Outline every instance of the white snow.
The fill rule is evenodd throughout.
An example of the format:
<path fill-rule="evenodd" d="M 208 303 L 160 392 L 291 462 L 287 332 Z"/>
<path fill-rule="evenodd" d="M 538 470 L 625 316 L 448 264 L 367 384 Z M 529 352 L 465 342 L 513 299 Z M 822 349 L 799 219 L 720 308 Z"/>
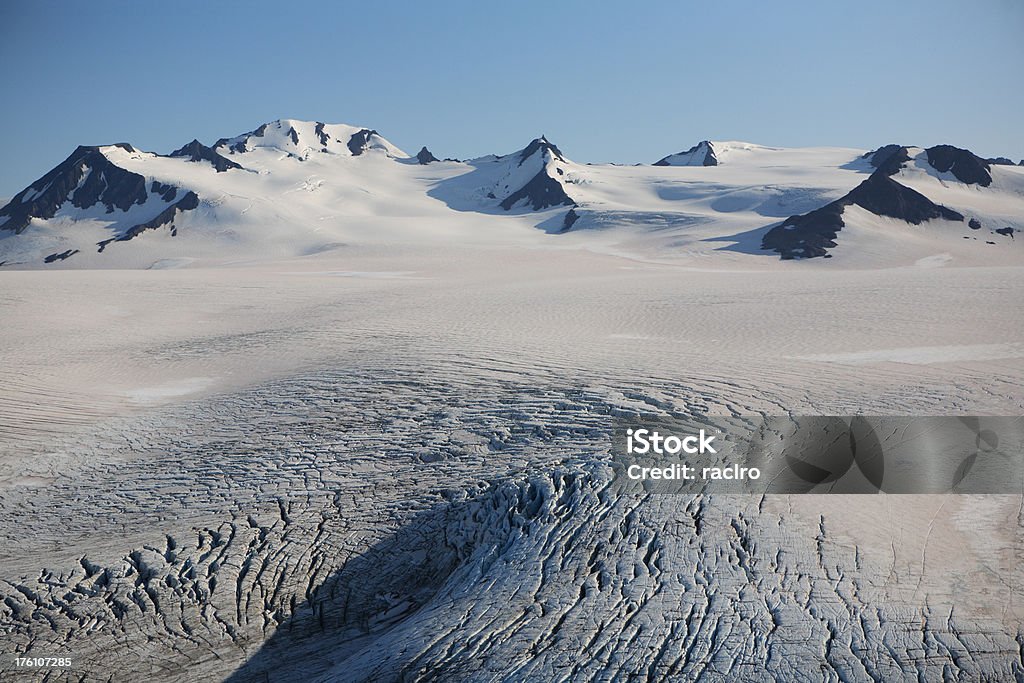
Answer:
<path fill-rule="evenodd" d="M 769 661 L 778 679 L 879 680 L 1006 680 L 1020 669 L 1020 496 L 918 496 L 618 497 L 605 488 L 608 422 L 613 415 L 728 414 L 1020 415 L 1024 409 L 1024 316 L 1019 314 L 1024 260 L 1020 237 L 989 246 L 960 223 L 939 220 L 914 226 L 849 206 L 834 259 L 785 262 L 757 250 L 765 228 L 843 195 L 867 177 L 860 149 L 782 150 L 728 142 L 718 167 L 593 166 L 541 157 L 518 166 L 517 155 L 418 165 L 380 137 L 359 157 L 344 146 L 356 127 L 330 126 L 326 153 L 311 122 L 287 121 L 228 156 L 246 168 L 217 174 L 210 165 L 104 147 L 109 159 L 148 178 L 197 192 L 203 203 L 178 219 L 176 237 L 157 229 L 97 254 L 94 245 L 118 226 L 161 208 L 152 202 L 123 214 L 72 210 L 0 239 L 0 257 L 33 264 L 0 268 L 0 617 L 14 646 L 42 656 L 73 652 L 77 674 L 143 672 L 150 681 L 197 680 L 387 680 L 422 677 L 539 680 L 619 677 L 730 680 Z M 1020 219 L 1021 170 L 996 168 L 991 188 L 967 188 L 914 167 L 898 180 L 988 221 Z M 568 207 L 504 212 L 499 191 L 547 168 L 579 204 L 578 229 L 554 235 Z M 70 248 L 83 252 L 45 269 L 31 259 Z"/>
<path fill-rule="evenodd" d="M 112 162 L 148 178 L 198 193 L 202 205 L 176 218 L 177 237 L 170 237 L 168 229 L 151 231 L 97 253 L 96 243 L 135 221 L 148 220 L 162 209 L 156 204 L 135 207 L 126 215 L 64 209 L 51 221 L 36 221 L 19 237 L 0 232 L 0 259 L 9 267 L 41 267 L 42 256 L 76 248 L 81 253 L 46 268 L 146 268 L 161 261 L 198 266 L 286 258 L 347 249 L 449 244 L 595 250 L 644 260 L 720 268 L 756 269 L 786 267 L 759 249 L 762 233 L 789 216 L 809 211 L 843 195 L 865 179 L 869 169 L 862 150 L 843 148 L 782 149 L 731 141 L 713 143 L 723 165 L 712 167 L 675 167 L 587 165 L 539 151 L 520 164 L 519 154 L 420 165 L 382 137 L 372 135 L 368 151 L 353 157 L 346 143 L 361 127 L 333 124 L 322 127 L 328 142 L 322 145 L 314 122 L 284 120 L 268 124 L 264 136 L 240 136 L 248 151 L 236 154 L 223 145 L 217 150 L 245 167 L 217 174 L 211 165 L 110 146 L 101 149 Z M 995 183 L 983 189 L 953 183 L 912 167 L 897 178 L 939 202 L 982 219 L 986 229 L 973 233 L 961 225 L 915 230 L 851 211 L 830 267 L 883 267 L 907 265 L 939 253 L 950 255 L 950 265 L 1020 263 L 1023 240 L 998 237 L 996 246 L 984 244 L 995 227 L 1024 227 L 1024 168 L 994 167 Z M 533 212 L 521 203 L 508 213 L 498 204 L 543 170 L 578 204 L 580 219 L 569 234 L 558 236 L 568 206 Z"/>

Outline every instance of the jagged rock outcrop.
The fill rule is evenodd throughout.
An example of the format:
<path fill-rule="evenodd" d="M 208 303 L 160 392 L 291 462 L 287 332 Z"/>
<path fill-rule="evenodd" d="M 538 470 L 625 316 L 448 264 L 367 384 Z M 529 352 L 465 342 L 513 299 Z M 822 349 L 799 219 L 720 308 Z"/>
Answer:
<path fill-rule="evenodd" d="M 100 253 L 110 242 L 127 241 L 148 230 L 167 227 L 175 234 L 174 220 L 183 213 L 199 207 L 199 197 L 194 191 L 186 191 L 179 199 L 180 187 L 155 180 L 149 181 L 142 175 L 126 169 L 112 161 L 107 154 L 118 150 L 134 154 L 138 153 L 131 145 L 122 143 L 107 147 L 79 147 L 63 162 L 12 199 L 0 212 L 0 229 L 20 233 L 26 230 L 34 219 L 46 220 L 54 218 L 59 212 L 90 211 L 94 216 L 96 207 L 102 207 L 104 219 L 109 216 L 112 236 L 95 244 Z M 47 264 L 65 260 L 81 252 L 79 248 L 71 248 L 44 256 L 41 261 Z M 187 145 L 179 156 L 194 153 L 201 155 L 203 150 Z M 225 159 L 227 169 L 236 165 Z"/>
<path fill-rule="evenodd" d="M 564 232 L 570 230 L 580 218 L 574 207 L 569 210 L 564 217 L 562 223 L 562 231 Z"/>
<path fill-rule="evenodd" d="M 517 206 L 524 206 L 536 211 L 556 206 L 572 206 L 576 203 L 566 192 L 560 177 L 564 176 L 566 160 L 557 146 L 551 143 L 542 135 L 516 154 L 499 158 L 509 167 L 498 190 L 505 195 L 498 205 L 507 211 Z M 520 182 L 524 177 L 528 178 L 524 183 Z"/>
<path fill-rule="evenodd" d="M 785 259 L 827 256 L 828 250 L 837 246 L 836 239 L 845 224 L 843 216 L 846 206 L 857 205 L 876 215 L 894 218 L 915 225 L 934 219 L 964 222 L 965 216 L 959 212 L 934 202 L 921 193 L 899 182 L 895 177 L 914 160 L 919 164 L 924 162 L 939 173 L 952 173 L 959 182 L 987 187 L 992 181 L 989 164 L 969 151 L 947 145 L 940 145 L 923 150 L 895 145 L 887 145 L 864 155 L 876 169 L 867 179 L 845 196 L 809 213 L 790 217 L 766 233 L 762 240 L 762 248 L 777 252 Z M 975 218 L 969 224 L 973 230 L 981 227 Z"/>
<path fill-rule="evenodd" d="M 374 130 L 339 124 L 330 124 L 290 119 L 282 119 L 264 124 L 252 131 L 232 138 L 222 138 L 214 144 L 213 151 L 225 155 L 245 154 L 260 149 L 287 153 L 288 158 L 303 161 L 311 154 L 334 154 L 344 156 L 361 156 L 369 149 L 380 149 L 390 155 L 405 157 L 403 153 L 383 138 Z"/>
<path fill-rule="evenodd" d="M 964 221 L 963 215 L 944 206 L 936 204 L 920 193 L 901 184 L 891 178 L 881 168 L 856 188 L 845 196 L 809 213 L 791 217 L 765 234 L 761 247 L 779 253 L 783 259 L 819 257 L 827 255 L 828 250 L 837 246 L 836 239 L 845 224 L 843 218 L 844 209 L 851 205 L 857 205 L 877 215 L 899 219 L 915 225 L 937 218 L 955 221 Z"/>
<path fill-rule="evenodd" d="M 368 149 L 371 137 L 377 135 L 376 131 L 367 129 L 363 129 L 352 135 L 347 143 L 347 146 L 353 156 L 359 156 Z"/>
<path fill-rule="evenodd" d="M 558 181 L 546 173 L 541 171 L 524 185 L 501 201 L 500 206 L 506 210 L 510 210 L 521 202 L 534 210 L 540 210 L 555 206 L 575 204 Z"/>
<path fill-rule="evenodd" d="M 424 165 L 439 161 L 428 149 L 426 146 L 423 146 L 416 156 L 416 158 L 419 164 Z"/>
<path fill-rule="evenodd" d="M 194 162 L 207 162 L 211 164 L 217 172 L 225 172 L 231 169 L 242 169 L 241 165 L 220 155 L 212 148 L 205 146 L 194 138 L 193 141 L 172 152 L 169 156 L 173 157 L 186 158 Z"/>
<path fill-rule="evenodd" d="M 961 182 L 968 184 L 976 184 L 986 188 L 992 181 L 990 164 L 968 150 L 963 149 L 948 145 L 939 145 L 926 149 L 928 163 L 938 171 L 943 173 L 950 172 Z"/>
<path fill-rule="evenodd" d="M 20 233 L 28 226 L 32 218 L 50 219 L 66 201 L 72 206 L 83 210 L 101 203 L 109 214 L 118 209 L 126 211 L 136 204 L 144 204 L 149 196 L 144 177 L 113 164 L 102 151 L 102 146 L 79 146 L 67 159 L 12 198 L 10 202 L 0 210 L 0 229 Z M 135 149 L 126 143 L 119 143 L 114 146 L 133 153 Z"/>
<path fill-rule="evenodd" d="M 248 144 L 251 138 L 260 138 L 264 137 L 271 124 L 266 122 L 256 129 L 247 133 L 231 138 L 222 138 L 213 144 L 213 149 L 224 148 L 230 152 L 241 153 L 248 151 Z"/>
<path fill-rule="evenodd" d="M 872 167 L 878 168 L 885 164 L 895 155 L 899 155 L 901 160 L 892 167 L 894 172 L 898 169 L 899 165 L 909 159 L 906 147 L 898 144 L 886 144 L 862 156 L 868 159 Z"/>
<path fill-rule="evenodd" d="M 685 151 L 670 155 L 663 158 L 653 164 L 655 166 L 717 166 L 719 162 L 712 142 L 708 141 L 702 141 Z"/>
<path fill-rule="evenodd" d="M 184 212 L 196 209 L 199 205 L 199 198 L 194 192 L 189 191 L 179 200 L 169 206 L 152 219 L 136 224 L 115 237 L 102 241 L 97 244 L 100 253 L 112 242 L 124 242 L 130 240 L 148 230 L 155 230 L 161 228 L 168 227 L 172 236 L 177 236 L 177 229 L 174 224 L 175 219 Z"/>

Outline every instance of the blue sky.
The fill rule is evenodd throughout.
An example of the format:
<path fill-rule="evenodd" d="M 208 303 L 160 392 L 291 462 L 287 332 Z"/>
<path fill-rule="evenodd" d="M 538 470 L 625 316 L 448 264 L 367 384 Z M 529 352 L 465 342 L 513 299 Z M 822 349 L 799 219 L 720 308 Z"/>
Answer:
<path fill-rule="evenodd" d="M 0 197 L 13 195 L 66 157 L 77 145 L 127 141 L 149 151 L 168 152 L 195 137 L 205 142 L 251 130 L 263 122 L 284 117 L 368 125 L 412 154 L 424 143 L 438 156 L 468 157 L 513 151 L 544 132 L 570 157 L 583 162 L 650 162 L 704 139 L 738 139 L 778 146 L 838 145 L 871 148 L 890 142 L 924 145 L 952 142 L 986 156 L 1024 157 L 1024 2 L 1013 0 L 945 0 L 830 2 L 650 2 L 646 3 L 532 2 L 368 3 L 234 2 L 61 2 L 1 0 L 0 5 L 0 76 L 2 80 Z"/>

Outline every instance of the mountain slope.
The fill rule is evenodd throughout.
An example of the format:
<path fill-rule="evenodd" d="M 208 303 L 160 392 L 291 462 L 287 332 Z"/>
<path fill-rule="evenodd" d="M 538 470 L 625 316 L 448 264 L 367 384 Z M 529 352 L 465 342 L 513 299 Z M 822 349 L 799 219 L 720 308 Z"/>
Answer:
<path fill-rule="evenodd" d="M 703 141 L 685 151 L 667 156 L 654 163 L 655 166 L 718 166 L 718 160 L 713 145 L 710 141 Z"/>
<path fill-rule="evenodd" d="M 779 253 L 785 259 L 830 256 L 829 250 L 838 246 L 838 235 L 844 228 L 870 228 L 871 224 L 889 232 L 896 231 L 896 225 L 879 223 L 878 219 L 891 219 L 913 226 L 925 224 L 931 229 L 948 232 L 960 232 L 962 238 L 977 240 L 976 230 L 987 236 L 1013 239 L 1014 234 L 1024 229 L 1024 176 L 1015 169 L 1000 169 L 967 150 L 947 145 L 940 145 L 925 149 L 895 145 L 886 145 L 864 156 L 875 169 L 867 179 L 843 197 L 805 214 L 792 216 L 766 233 L 762 242 L 763 248 Z M 864 212 L 848 211 L 848 207 L 859 207 Z M 996 244 L 991 238 L 985 243 Z"/>
<path fill-rule="evenodd" d="M 938 253 L 954 253 L 970 260 L 1015 259 L 1016 251 L 996 257 L 989 246 L 1018 249 L 1014 235 L 1024 227 L 1024 168 L 992 163 L 954 146 L 916 148 L 890 144 L 871 152 L 846 148 L 772 148 L 744 142 L 704 142 L 650 166 L 576 164 L 543 135 L 513 153 L 442 162 L 425 147 L 411 157 L 370 128 L 284 118 L 207 146 L 196 139 L 166 155 L 143 152 L 128 144 L 80 148 L 0 209 L 0 267 L 143 267 L 298 257 L 367 244 L 410 247 L 430 243 L 552 245 L 547 235 L 561 234 L 559 245 L 660 260 L 704 258 L 762 268 L 767 254 L 789 259 L 841 255 L 844 262 L 869 267 L 911 262 Z"/>

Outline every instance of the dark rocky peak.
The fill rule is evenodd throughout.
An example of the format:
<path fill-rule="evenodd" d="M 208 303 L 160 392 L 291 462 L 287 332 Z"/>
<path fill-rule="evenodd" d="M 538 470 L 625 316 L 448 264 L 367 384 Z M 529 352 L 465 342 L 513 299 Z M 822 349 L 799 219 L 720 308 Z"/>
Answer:
<path fill-rule="evenodd" d="M 978 157 L 968 150 L 949 145 L 939 145 L 926 149 L 928 164 L 941 173 L 950 172 L 961 182 L 968 184 L 976 184 L 986 187 L 992 183 L 990 164 L 985 160 Z"/>
<path fill-rule="evenodd" d="M 564 162 L 565 159 L 557 146 L 549 142 L 543 134 L 540 138 L 535 139 L 520 152 L 519 157 L 519 166 L 539 151 L 547 154 L 559 160 Z"/>
<path fill-rule="evenodd" d="M 995 157 L 986 159 L 987 162 L 992 165 L 1004 165 L 1011 166 L 1016 165 L 1012 160 L 1006 157 Z"/>
<path fill-rule="evenodd" d="M 416 158 L 419 164 L 424 165 L 434 162 L 440 161 L 427 149 L 424 145 L 421 150 L 417 153 Z"/>
<path fill-rule="evenodd" d="M 507 196 L 499 205 L 507 211 L 522 202 L 534 210 L 540 210 L 556 206 L 575 206 L 576 202 L 566 194 L 562 184 L 542 170 L 538 173 L 520 189 Z"/>
<path fill-rule="evenodd" d="M 715 153 L 713 145 L 710 141 L 705 140 L 700 142 L 687 150 L 667 156 L 654 163 L 653 166 L 718 166 L 719 162 Z"/>
<path fill-rule="evenodd" d="M 890 160 L 893 156 L 898 154 L 907 158 L 903 161 L 909 160 L 909 155 L 906 146 L 895 144 L 886 144 L 870 152 L 865 153 L 862 158 L 868 159 L 871 166 L 877 169 Z"/>
<path fill-rule="evenodd" d="M 170 153 L 169 157 L 185 158 L 193 162 L 208 162 L 214 167 L 217 172 L 225 172 L 230 169 L 242 169 L 241 165 L 222 156 L 213 149 L 202 144 L 198 140 L 194 139 L 193 141 Z"/>
<path fill-rule="evenodd" d="M 964 221 L 964 216 L 944 206 L 936 204 L 922 194 L 902 184 L 885 174 L 876 172 L 839 201 L 847 205 L 855 204 L 877 215 L 895 218 L 917 225 L 925 221 L 938 218 L 956 221 Z"/>
<path fill-rule="evenodd" d="M 350 137 L 347 146 L 353 156 L 359 156 L 368 149 L 371 136 L 378 135 L 377 131 L 368 129 L 362 129 Z"/>
<path fill-rule="evenodd" d="M 869 160 L 871 166 L 877 169 L 877 173 L 887 176 L 892 176 L 899 172 L 911 160 L 910 147 L 893 144 L 889 144 L 867 153 L 862 157 Z"/>
<path fill-rule="evenodd" d="M 809 213 L 793 216 L 767 232 L 762 241 L 762 248 L 776 252 L 786 259 L 828 256 L 827 250 L 836 246 L 836 238 L 845 225 L 843 214 L 845 207 L 855 204 L 876 215 L 899 219 L 915 225 L 937 218 L 963 222 L 964 216 L 944 206 L 936 204 L 923 195 L 893 179 L 887 170 L 906 148 L 900 148 L 887 158 L 875 172 L 845 196 Z"/>
<path fill-rule="evenodd" d="M 132 205 L 145 203 L 148 195 L 145 177 L 114 165 L 97 146 L 79 146 L 67 159 L 13 198 L 0 212 L 0 229 L 20 233 L 28 226 L 32 218 L 52 218 L 63 204 L 68 201 L 77 208 L 87 208 L 101 202 L 109 213 L 115 209 L 128 210 Z M 120 143 L 116 147 L 132 152 L 136 151 L 131 145 Z"/>

